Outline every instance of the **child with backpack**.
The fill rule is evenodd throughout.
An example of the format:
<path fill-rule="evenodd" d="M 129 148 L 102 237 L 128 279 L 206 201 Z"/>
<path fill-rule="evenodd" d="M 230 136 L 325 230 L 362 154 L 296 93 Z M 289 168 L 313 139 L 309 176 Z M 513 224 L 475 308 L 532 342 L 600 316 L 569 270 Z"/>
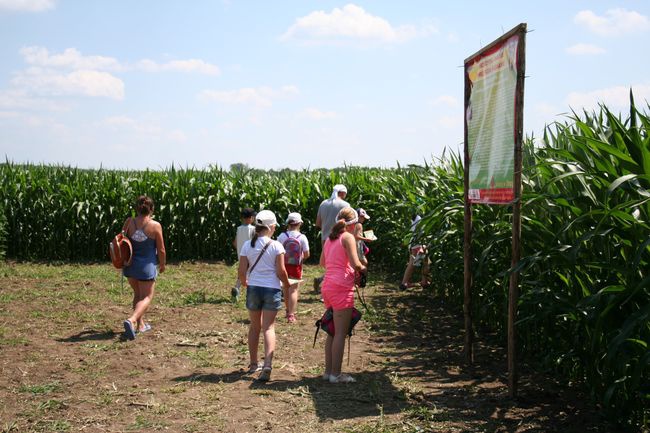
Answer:
<path fill-rule="evenodd" d="M 295 323 L 299 288 L 302 282 L 302 264 L 310 255 L 308 238 L 299 231 L 303 222 L 300 214 L 294 211 L 288 215 L 286 222 L 287 226 L 287 230 L 279 235 L 278 240 L 283 246 L 285 250 L 284 262 L 291 284 L 286 290 L 284 297 L 286 308 L 286 318 L 289 323 Z"/>

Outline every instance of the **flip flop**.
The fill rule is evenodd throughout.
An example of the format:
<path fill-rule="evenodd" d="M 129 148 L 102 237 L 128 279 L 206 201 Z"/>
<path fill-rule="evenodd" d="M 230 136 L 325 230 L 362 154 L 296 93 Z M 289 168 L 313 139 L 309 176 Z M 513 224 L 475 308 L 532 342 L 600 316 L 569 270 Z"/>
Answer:
<path fill-rule="evenodd" d="M 149 323 L 145 323 L 144 328 L 142 330 L 138 330 L 137 332 L 142 333 L 144 333 L 151 330 L 152 328 L 150 324 Z"/>
<path fill-rule="evenodd" d="M 131 323 L 128 319 L 123 322 L 126 337 L 130 340 L 134 340 L 136 336 L 136 334 L 132 323 Z"/>

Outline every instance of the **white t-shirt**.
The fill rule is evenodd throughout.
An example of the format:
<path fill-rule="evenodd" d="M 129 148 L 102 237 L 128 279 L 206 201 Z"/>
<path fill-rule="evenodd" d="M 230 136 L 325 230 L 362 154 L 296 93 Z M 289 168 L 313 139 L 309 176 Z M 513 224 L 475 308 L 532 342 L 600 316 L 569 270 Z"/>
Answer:
<path fill-rule="evenodd" d="M 303 253 L 305 252 L 309 252 L 309 245 L 307 237 L 303 234 L 297 231 L 290 231 L 291 237 L 296 239 L 300 242 Z M 287 239 L 287 232 L 282 232 L 278 237 L 278 242 L 284 245 L 284 243 Z"/>
<path fill-rule="evenodd" d="M 282 284 L 276 273 L 276 260 L 278 255 L 286 253 L 282 243 L 272 240 L 267 236 L 257 238 L 254 249 L 251 246 L 251 241 L 244 243 L 240 253 L 240 257 L 245 256 L 248 260 L 250 269 L 256 261 L 261 251 L 268 242 L 271 242 L 264 254 L 255 267 L 252 273 L 248 275 L 248 285 L 280 289 Z"/>
<path fill-rule="evenodd" d="M 416 215 L 416 217 L 411 221 L 411 225 L 410 230 L 412 233 L 412 237 L 409 248 L 412 249 L 421 247 L 421 244 L 419 239 L 421 235 L 421 233 L 417 231 L 417 226 L 421 220 L 421 219 L 420 215 Z"/>
<path fill-rule="evenodd" d="M 236 236 L 236 250 L 238 254 L 241 250 L 245 242 L 250 240 L 253 236 L 255 232 L 255 227 L 252 225 L 241 224 L 243 225 L 238 226 Z"/>

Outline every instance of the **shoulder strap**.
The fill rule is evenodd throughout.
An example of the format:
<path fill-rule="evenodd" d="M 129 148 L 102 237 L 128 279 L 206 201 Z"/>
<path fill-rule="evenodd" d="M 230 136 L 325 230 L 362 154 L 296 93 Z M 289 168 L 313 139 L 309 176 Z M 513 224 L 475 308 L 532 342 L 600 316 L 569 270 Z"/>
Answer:
<path fill-rule="evenodd" d="M 256 260 L 248 272 L 249 274 L 250 275 L 255 267 L 258 263 L 266 250 L 270 244 L 271 244 L 272 240 L 269 240 L 262 249 Z"/>

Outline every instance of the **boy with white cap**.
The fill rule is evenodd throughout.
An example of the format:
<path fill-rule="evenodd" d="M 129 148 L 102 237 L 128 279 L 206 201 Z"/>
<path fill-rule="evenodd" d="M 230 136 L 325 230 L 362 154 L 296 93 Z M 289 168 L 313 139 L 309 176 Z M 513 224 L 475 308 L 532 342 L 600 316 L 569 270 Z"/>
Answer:
<path fill-rule="evenodd" d="M 333 187 L 333 191 L 331 196 L 329 199 L 323 200 L 319 207 L 316 220 L 315 225 L 321 229 L 321 241 L 323 246 L 329 235 L 336 222 L 336 217 L 340 210 L 350 206 L 349 203 L 344 200 L 347 194 L 347 188 L 342 184 L 338 184 Z M 314 288 L 317 293 L 323 278 L 322 276 L 314 279 Z"/>
<path fill-rule="evenodd" d="M 302 281 L 302 263 L 310 256 L 308 238 L 300 232 L 300 228 L 303 222 L 300 214 L 294 211 L 288 215 L 286 222 L 287 226 L 287 230 L 279 235 L 278 240 L 285 249 L 285 265 L 291 284 L 286 291 L 284 297 L 286 308 L 286 317 L 289 323 L 296 323 L 296 310 L 298 299 L 298 291 Z"/>

